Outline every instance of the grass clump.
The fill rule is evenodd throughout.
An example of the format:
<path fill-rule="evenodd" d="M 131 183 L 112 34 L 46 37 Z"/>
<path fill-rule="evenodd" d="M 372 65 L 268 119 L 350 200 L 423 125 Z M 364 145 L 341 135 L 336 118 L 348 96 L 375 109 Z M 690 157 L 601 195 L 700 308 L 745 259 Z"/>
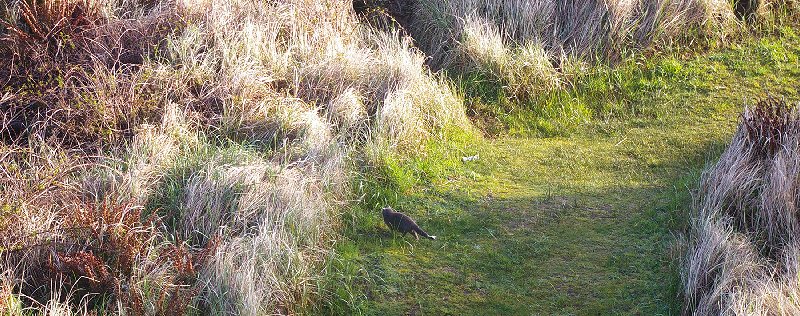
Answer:
<path fill-rule="evenodd" d="M 690 236 L 691 245 L 685 259 L 682 277 L 686 304 L 685 312 L 704 315 L 717 314 L 744 315 L 792 314 L 798 312 L 797 297 L 798 246 L 795 240 L 800 226 L 796 217 L 797 200 L 798 134 L 800 123 L 797 107 L 775 98 L 768 98 L 746 109 L 731 143 L 717 163 L 707 169 L 703 176 Z"/>
<path fill-rule="evenodd" d="M 0 36 L 0 57 L 0 77 L 3 82 L 3 115 L 0 127 L 3 142 L 24 143 L 31 137 L 58 141 L 60 145 L 88 149 L 108 146 L 131 136 L 133 128 L 138 124 L 158 120 L 159 111 L 155 105 L 136 98 L 136 102 L 121 104 L 115 94 L 126 93 L 132 98 L 149 92 L 136 85 L 139 67 L 145 58 L 173 28 L 178 27 L 178 21 L 167 12 L 153 9 L 135 16 L 107 11 L 104 2 L 79 0 L 37 1 L 11 1 L 0 20 L 6 29 Z M 128 91 L 121 91 L 121 86 L 134 86 Z"/>
<path fill-rule="evenodd" d="M 431 63 L 435 67 L 449 68 L 489 61 L 487 60 L 469 60 L 470 52 L 481 51 L 487 53 L 498 51 L 502 45 L 506 48 L 540 46 L 548 53 L 543 56 L 529 56 L 549 60 L 551 65 L 559 68 L 566 58 L 578 58 L 584 60 L 618 61 L 632 50 L 658 46 L 663 47 L 673 46 L 687 40 L 712 36 L 721 36 L 729 31 L 724 29 L 736 24 L 733 9 L 727 1 L 707 0 L 683 1 L 594 1 L 575 3 L 552 1 L 481 1 L 468 0 L 452 2 L 422 1 L 409 4 L 414 9 L 410 14 L 413 20 L 407 28 L 424 50 L 434 57 Z M 491 62 L 503 62 L 501 57 Z M 522 60 L 534 63 L 538 60 Z"/>
<path fill-rule="evenodd" d="M 444 127 L 469 128 L 460 97 L 446 81 L 430 73 L 424 66 L 425 57 L 406 38 L 365 28 L 358 22 L 347 1 L 169 1 L 64 1 L 52 3 L 71 8 L 59 18 L 37 2 L 16 1 L 5 10 L 3 40 L 17 44 L 0 48 L 5 55 L 24 60 L 24 65 L 3 58 L 2 73 L 11 83 L 2 93 L 4 134 L 0 156 L 12 158 L 0 161 L 2 189 L 4 235 L 0 249 L 15 249 L 0 261 L 4 289 L 25 311 L 74 313 L 285 314 L 314 310 L 316 303 L 330 298 L 314 285 L 323 274 L 338 225 L 337 211 L 349 194 L 348 177 L 363 164 L 378 163 L 381 153 L 416 152 L 430 139 L 445 137 Z M 72 11 L 91 5 L 97 23 L 61 31 L 52 41 L 64 49 L 45 50 L 48 46 L 20 15 L 46 23 L 69 23 Z M 102 223 L 103 231 L 74 229 L 68 210 L 87 209 Z M 46 262 L 66 262 L 52 278 L 36 279 L 31 271 L 47 270 Z M 45 54 L 31 57 L 14 49 L 26 46 Z M 17 233 L 9 231 L 16 222 L 26 223 Z M 137 257 L 120 260 L 120 253 L 138 253 Z M 103 216 L 104 204 L 117 212 Z M 34 100 L 42 100 L 39 109 L 28 106 Z M 173 305 L 162 304 L 171 298 L 179 302 Z M 136 245 L 114 241 L 117 236 Z"/>
<path fill-rule="evenodd" d="M 712 48 L 726 46 L 753 33 L 760 34 L 772 32 L 783 26 L 795 24 L 797 14 L 795 2 L 698 0 L 684 1 L 594 1 L 574 2 L 552 1 L 371 1 L 372 5 L 382 7 L 414 38 L 417 45 L 432 58 L 427 62 L 433 69 L 443 69 L 468 84 L 483 86 L 467 89 L 467 97 L 482 97 L 486 88 L 501 93 L 503 98 L 494 98 L 502 104 L 505 97 L 512 103 L 520 103 L 536 111 L 540 95 L 581 84 L 574 79 L 591 67 L 623 65 L 633 58 L 640 59 L 675 51 L 686 55 Z M 479 94 L 471 94 L 469 90 L 479 90 Z M 482 110 L 471 105 L 470 110 Z"/>
<path fill-rule="evenodd" d="M 75 174 L 89 174 L 91 169 L 88 158 L 78 152 L 65 152 L 41 142 L 26 149 L 4 147 L 2 188 L 0 202 L 3 212 L 0 224 L 0 248 L 2 252 L 3 286 L 11 300 L 19 303 L 19 309 L 49 313 L 86 313 L 90 311 L 124 310 L 136 313 L 167 313 L 184 310 L 192 304 L 196 291 L 193 264 L 202 265 L 197 252 L 171 239 L 161 231 L 159 218 L 150 216 L 134 201 L 113 191 L 102 196 L 93 194 Z"/>

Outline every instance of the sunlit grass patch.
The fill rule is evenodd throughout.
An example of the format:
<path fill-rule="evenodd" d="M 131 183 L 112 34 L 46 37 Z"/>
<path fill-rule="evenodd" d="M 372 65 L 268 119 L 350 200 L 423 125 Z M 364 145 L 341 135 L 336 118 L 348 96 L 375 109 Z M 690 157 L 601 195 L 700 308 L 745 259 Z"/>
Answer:
<path fill-rule="evenodd" d="M 425 312 L 446 314 L 464 311 L 523 313 L 534 311 L 545 313 L 628 313 L 659 314 L 680 313 L 684 303 L 678 296 L 684 291 L 681 275 L 681 260 L 687 248 L 680 236 L 689 229 L 692 195 L 706 162 L 721 153 L 734 129 L 741 101 L 763 92 L 763 84 L 775 79 L 788 87 L 796 85 L 796 63 L 786 59 L 776 61 L 761 51 L 767 46 L 779 53 L 794 50 L 795 36 L 753 40 L 730 50 L 714 51 L 701 57 L 661 56 L 635 61 L 615 68 L 587 66 L 573 77 L 575 85 L 539 106 L 564 107 L 566 102 L 580 102 L 588 114 L 546 134 L 534 123 L 559 121 L 534 108 L 536 103 L 521 105 L 506 101 L 495 85 L 466 82 L 479 77 L 453 77 L 463 81 L 461 88 L 482 92 L 483 100 L 466 100 L 495 108 L 485 116 L 505 121 L 493 139 L 450 143 L 427 147 L 427 153 L 415 159 L 386 159 L 383 168 L 371 170 L 362 183 L 362 204 L 345 215 L 347 242 L 337 245 L 349 254 L 347 264 L 362 267 L 357 274 L 372 281 L 359 281 L 368 297 L 351 302 L 353 308 L 366 314 Z M 438 236 L 436 243 L 419 242 L 395 236 L 385 228 L 377 211 L 384 202 L 406 212 Z M 747 76 L 729 70 L 732 66 L 764 70 Z M 479 160 L 465 162 L 460 158 L 480 154 Z"/>

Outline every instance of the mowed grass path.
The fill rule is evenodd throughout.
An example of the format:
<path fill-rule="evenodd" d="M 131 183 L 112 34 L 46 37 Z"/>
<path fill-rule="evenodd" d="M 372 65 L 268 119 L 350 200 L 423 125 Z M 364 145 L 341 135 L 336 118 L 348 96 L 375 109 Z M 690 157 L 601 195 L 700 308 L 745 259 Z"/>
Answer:
<path fill-rule="evenodd" d="M 717 156 L 732 134 L 743 105 L 771 93 L 797 102 L 800 74 L 798 37 L 787 29 L 782 36 L 754 41 L 724 51 L 686 60 L 669 58 L 639 67 L 626 82 L 638 82 L 633 86 L 613 82 L 610 89 L 632 114 L 597 116 L 563 137 L 504 136 L 491 140 L 465 137 L 448 144 L 431 144 L 425 157 L 389 164 L 384 181 L 365 188 L 369 201 L 384 201 L 415 218 L 428 233 L 439 236 L 437 240 L 418 240 L 389 233 L 381 221 L 379 208 L 368 203 L 347 216 L 346 239 L 337 245 L 338 259 L 333 261 L 342 278 L 339 283 L 355 297 L 344 298 L 355 312 L 373 315 L 421 315 L 680 314 L 677 237 L 686 229 L 690 195 L 705 164 Z M 480 154 L 478 161 L 462 163 L 461 156 Z M 524 121 L 526 113 L 516 113 Z"/>

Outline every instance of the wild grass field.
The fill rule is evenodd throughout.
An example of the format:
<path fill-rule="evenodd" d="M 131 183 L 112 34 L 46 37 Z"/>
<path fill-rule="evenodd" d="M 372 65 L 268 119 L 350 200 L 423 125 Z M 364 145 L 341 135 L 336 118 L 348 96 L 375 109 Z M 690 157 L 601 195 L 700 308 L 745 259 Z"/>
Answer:
<path fill-rule="evenodd" d="M 730 141 L 744 105 L 753 106 L 767 86 L 783 88 L 768 91 L 785 96 L 787 102 L 797 102 L 799 38 L 788 28 L 787 34 L 746 42 L 716 53 L 685 59 L 644 60 L 614 70 L 631 74 L 624 83 L 607 82 L 620 99 L 637 100 L 635 112 L 621 117 L 597 117 L 565 135 L 546 137 L 520 136 L 524 132 L 537 135 L 541 132 L 524 111 L 509 121 L 518 125 L 515 134 L 486 139 L 460 139 L 445 146 L 431 145 L 425 157 L 390 164 L 381 177 L 365 178 L 375 196 L 353 212 L 354 222 L 348 227 L 347 240 L 337 245 L 338 267 L 345 271 L 356 270 L 358 277 L 348 283 L 357 285 L 350 303 L 368 315 L 399 314 L 625 314 L 670 315 L 693 312 L 696 306 L 684 305 L 681 266 L 692 210 L 692 194 L 696 197 L 700 175 L 709 162 L 713 162 Z M 427 232 L 438 236 L 436 242 L 390 235 L 377 215 L 376 205 L 388 203 L 417 217 Z M 462 162 L 462 156 L 480 155 L 478 161 Z M 718 310 L 699 314 L 725 314 Z M 588 82 L 608 79 L 593 77 Z"/>
<path fill-rule="evenodd" d="M 799 3 L 788 0 L 756 1 L 679 0 L 529 1 L 89 0 L 14 0 L 0 3 L 0 315 L 173 315 L 364 314 L 370 315 L 539 314 L 792 314 L 798 298 L 794 161 L 800 53 Z M 390 232 L 380 218 L 380 208 L 389 205 L 410 215 L 437 240 L 417 240 Z M 756 157 L 737 160 L 743 151 Z"/>

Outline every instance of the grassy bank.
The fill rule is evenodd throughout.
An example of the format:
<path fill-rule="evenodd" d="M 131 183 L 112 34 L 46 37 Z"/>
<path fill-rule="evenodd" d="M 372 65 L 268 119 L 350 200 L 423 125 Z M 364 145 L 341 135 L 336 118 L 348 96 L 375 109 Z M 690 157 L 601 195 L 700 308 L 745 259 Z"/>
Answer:
<path fill-rule="evenodd" d="M 792 29 L 785 29 L 781 36 L 749 41 L 730 49 L 692 58 L 660 58 L 640 60 L 613 71 L 601 68 L 581 78 L 573 91 L 560 92 L 554 100 L 572 100 L 583 107 L 576 119 L 566 115 L 563 125 L 543 133 L 543 112 L 530 106 L 495 116 L 511 131 L 495 138 L 468 138 L 427 147 L 427 155 L 414 159 L 389 160 L 378 176 L 363 179 L 365 202 L 345 216 L 347 241 L 338 243 L 334 268 L 353 285 L 339 303 L 364 314 L 472 314 L 515 313 L 564 314 L 621 313 L 676 314 L 681 312 L 679 264 L 683 249 L 679 241 L 689 225 L 690 190 L 695 189 L 702 169 L 721 152 L 730 137 L 743 104 L 768 92 L 796 100 L 800 70 L 797 66 L 800 40 Z M 381 221 L 378 206 L 385 203 L 411 214 L 426 231 L 440 237 L 435 241 L 406 239 L 389 233 Z M 460 157 L 480 154 L 480 160 L 463 163 Z M 569 104 L 561 101 L 541 104 L 543 108 Z M 532 135 L 556 135 L 548 137 L 528 137 Z"/>
<path fill-rule="evenodd" d="M 303 313 L 321 298 L 316 285 L 339 229 L 338 210 L 346 204 L 353 165 L 373 163 L 373 158 L 386 153 L 418 151 L 419 144 L 439 136 L 444 127 L 470 130 L 461 101 L 449 84 L 423 66 L 425 56 L 410 47 L 409 40 L 361 26 L 348 1 L 166 1 L 21 0 L 0 4 L 0 141 L 0 288 L 2 308 L 13 313 L 82 314 L 91 312 L 125 314 L 237 314 L 250 315 Z"/>
<path fill-rule="evenodd" d="M 426 5 L 402 9 L 404 16 L 366 15 L 356 9 L 358 1 L 262 0 L 17 0 L 0 3 L 0 307 L 12 314 L 192 314 L 417 313 L 508 312 L 675 311 L 676 278 L 671 276 L 671 232 L 682 231 L 686 190 L 709 151 L 719 147 L 743 98 L 770 92 L 795 96 L 798 35 L 781 23 L 797 11 L 795 1 L 763 1 L 737 18 L 734 3 L 719 0 L 558 2 L 554 1 L 399 1 Z M 387 204 L 414 215 L 426 229 L 442 237 L 437 243 L 409 242 L 386 233 L 375 210 Z M 716 54 L 691 57 L 707 48 L 719 49 Z M 461 157 L 479 154 L 477 161 L 463 162 Z"/>

